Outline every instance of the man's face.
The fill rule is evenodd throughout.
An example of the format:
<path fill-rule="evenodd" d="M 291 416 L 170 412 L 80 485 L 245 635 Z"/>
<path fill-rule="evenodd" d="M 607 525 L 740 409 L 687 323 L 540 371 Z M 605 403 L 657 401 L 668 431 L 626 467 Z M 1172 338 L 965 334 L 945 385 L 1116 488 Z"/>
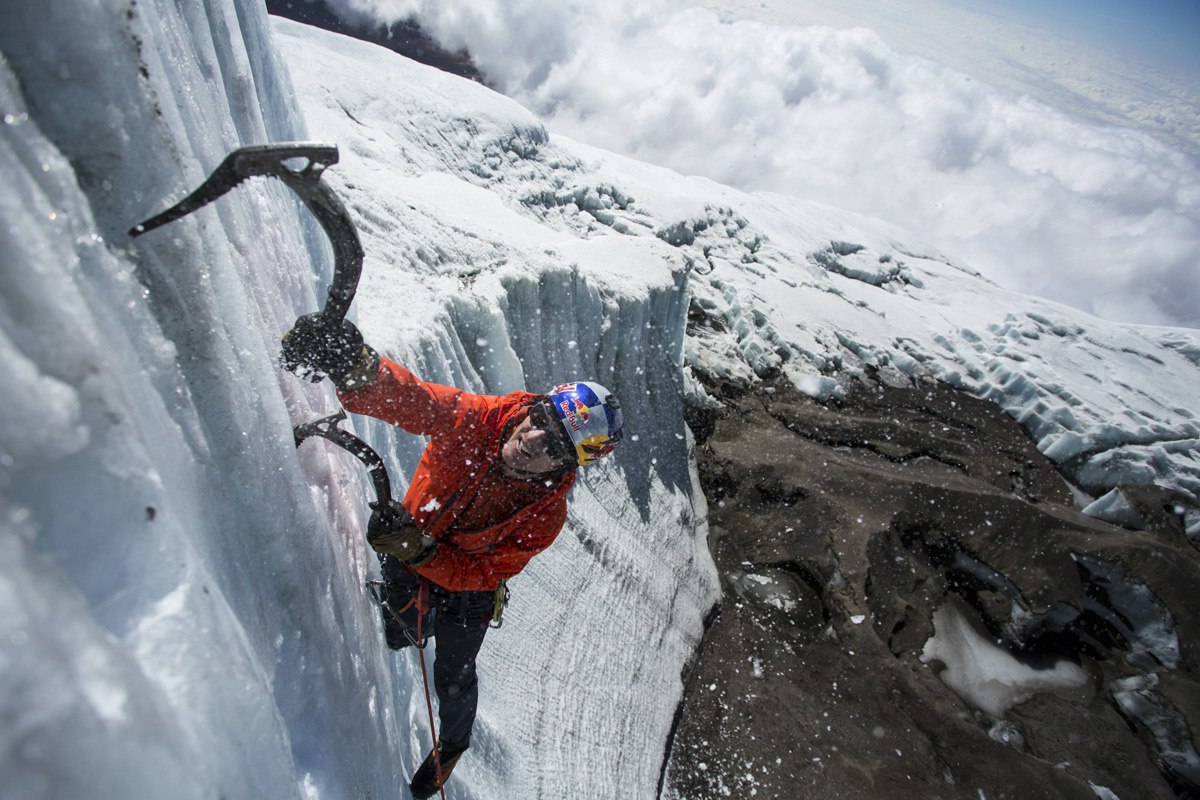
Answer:
<path fill-rule="evenodd" d="M 539 474 L 551 472 L 560 468 L 564 463 L 563 459 L 552 456 L 549 451 L 555 451 L 554 432 L 534 425 L 532 418 L 528 417 L 518 425 L 504 445 L 501 453 L 502 459 L 506 466 L 523 472 Z"/>

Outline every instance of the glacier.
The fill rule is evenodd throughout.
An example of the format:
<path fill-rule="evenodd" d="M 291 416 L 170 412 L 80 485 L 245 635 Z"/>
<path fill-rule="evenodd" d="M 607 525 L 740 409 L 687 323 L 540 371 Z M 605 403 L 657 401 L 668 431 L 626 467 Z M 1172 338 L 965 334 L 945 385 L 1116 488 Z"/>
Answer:
<path fill-rule="evenodd" d="M 342 161 L 325 175 L 355 217 L 368 256 L 352 316 L 374 346 L 428 379 L 489 392 L 544 388 L 576 376 L 597 379 L 623 396 L 631 436 L 616 459 L 581 474 L 564 534 L 515 581 L 508 617 L 481 653 L 482 697 L 475 744 L 447 793 L 455 798 L 656 796 L 684 670 L 719 594 L 684 407 L 711 403 L 692 370 L 749 383 L 780 374 L 807 395 L 834 401 L 855 384 L 945 382 L 1002 406 L 1076 484 L 1081 508 L 1121 515 L 1120 484 L 1153 482 L 1200 496 L 1200 339 L 1193 330 L 1120 325 L 1000 288 L 899 228 L 823 205 L 772 194 L 750 194 L 599 150 L 554 133 L 511 99 L 363 43 L 267 16 L 258 2 L 106 2 L 6 9 L 0 31 L 0 174 L 7 189 L 0 199 L 0 363 L 8 377 L 0 410 L 0 710 L 0 768 L 12 797 L 370 797 L 398 795 L 430 743 L 416 655 L 387 652 L 364 583 L 376 570 L 361 534 L 371 485 L 355 461 L 318 441 L 295 449 L 290 428 L 336 409 L 331 388 L 303 383 L 276 366 L 279 338 L 298 315 L 316 309 L 332 268 L 322 231 L 281 184 L 256 179 L 186 219 L 132 242 L 124 231 L 194 189 L 227 152 L 240 144 L 309 139 L 338 143 Z M 424 443 L 373 420 L 354 419 L 353 428 L 381 451 L 402 487 Z"/>

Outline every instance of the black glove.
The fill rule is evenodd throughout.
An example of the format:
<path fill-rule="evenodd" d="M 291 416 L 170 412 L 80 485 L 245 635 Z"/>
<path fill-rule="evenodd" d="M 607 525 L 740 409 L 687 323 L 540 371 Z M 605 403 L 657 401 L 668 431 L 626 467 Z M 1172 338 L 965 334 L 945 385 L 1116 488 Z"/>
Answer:
<path fill-rule="evenodd" d="M 373 511 L 368 523 L 367 534 L 368 542 L 376 552 L 389 554 L 411 566 L 420 566 L 432 559 L 437 547 L 436 541 L 425 535 L 415 523 L 410 513 L 399 502 L 392 500 L 386 506 L 376 502 L 369 504 Z"/>
<path fill-rule="evenodd" d="M 358 329 L 349 321 L 332 322 L 319 312 L 300 317 L 282 340 L 281 363 L 284 368 L 302 377 L 306 377 L 315 382 L 328 375 L 339 389 L 353 389 L 374 381 L 377 377 L 379 358 L 375 351 L 366 346 Z"/>

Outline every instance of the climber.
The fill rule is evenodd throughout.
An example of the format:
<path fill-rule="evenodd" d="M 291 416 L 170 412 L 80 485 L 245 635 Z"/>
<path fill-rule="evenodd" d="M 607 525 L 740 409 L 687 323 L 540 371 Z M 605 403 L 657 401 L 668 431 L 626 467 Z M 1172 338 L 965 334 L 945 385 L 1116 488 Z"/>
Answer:
<path fill-rule="evenodd" d="M 439 790 L 470 742 L 479 691 L 475 661 L 488 627 L 506 594 L 505 581 L 522 570 L 529 560 L 553 542 L 567 518 L 566 495 L 576 479 L 575 470 L 612 452 L 622 435 L 622 414 L 617 397 L 596 383 L 578 382 L 558 386 L 545 395 L 517 391 L 503 396 L 479 395 L 421 380 L 410 371 L 371 349 L 353 324 L 312 314 L 300 318 L 284 339 L 282 362 L 299 373 L 325 374 L 333 380 L 345 410 L 374 417 L 429 439 L 402 504 L 374 508 L 366 533 L 381 562 L 384 629 L 388 646 L 397 650 L 415 642 L 419 604 L 429 608 L 421 629 L 431 632 L 436 648 L 434 678 L 440 723 L 439 741 L 411 780 L 414 797 L 429 798 Z"/>

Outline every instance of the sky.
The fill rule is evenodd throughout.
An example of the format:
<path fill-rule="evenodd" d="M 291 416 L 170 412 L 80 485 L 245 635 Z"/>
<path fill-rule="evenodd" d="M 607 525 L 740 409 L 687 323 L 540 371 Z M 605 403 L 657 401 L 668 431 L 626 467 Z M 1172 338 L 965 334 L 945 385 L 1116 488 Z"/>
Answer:
<path fill-rule="evenodd" d="M 1002 16 L 1009 15 L 1054 29 L 1067 36 L 1126 53 L 1147 62 L 1200 71 L 1200 3 L 1188 0 L 958 0 L 963 6 Z"/>
<path fill-rule="evenodd" d="M 1095 43 L 1110 16 L 1129 13 L 1130 4 L 1092 13 L 1089 37 L 1067 38 L 1061 9 L 1050 15 L 1031 2 L 1016 8 L 983 0 L 931 3 L 866 0 L 785 3 L 768 0 L 712 0 L 690 4 L 668 0 L 619 0 L 601 5 L 540 0 L 483 3 L 459 0 L 333 0 L 347 17 L 393 21 L 413 15 L 449 48 L 467 48 L 493 85 L 544 118 L 551 132 L 736 187 L 821 201 L 903 226 L 1000 285 L 1059 301 L 1115 321 L 1200 327 L 1200 131 L 1197 70 L 1137 59 Z M 1160 41 L 1186 39 L 1196 13 L 1160 0 L 1164 28 L 1183 32 Z M 1113 20 L 1108 30 L 1125 32 L 1119 43 L 1139 47 L 1153 27 Z"/>

